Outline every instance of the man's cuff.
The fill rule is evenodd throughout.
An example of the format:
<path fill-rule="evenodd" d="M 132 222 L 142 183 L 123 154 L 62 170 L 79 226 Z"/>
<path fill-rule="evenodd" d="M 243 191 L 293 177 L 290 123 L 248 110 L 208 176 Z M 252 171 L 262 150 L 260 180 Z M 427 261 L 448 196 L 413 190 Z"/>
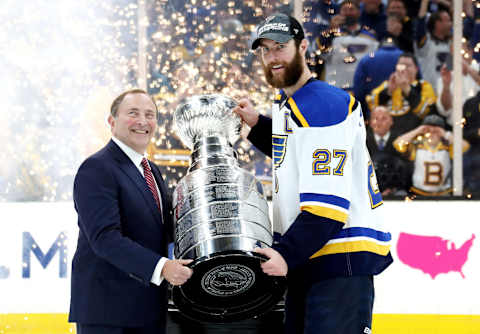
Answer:
<path fill-rule="evenodd" d="M 164 257 L 162 257 L 158 262 L 156 266 L 151 279 L 151 283 L 152 283 L 158 286 L 161 284 L 164 278 L 161 275 L 163 267 L 168 259 Z"/>

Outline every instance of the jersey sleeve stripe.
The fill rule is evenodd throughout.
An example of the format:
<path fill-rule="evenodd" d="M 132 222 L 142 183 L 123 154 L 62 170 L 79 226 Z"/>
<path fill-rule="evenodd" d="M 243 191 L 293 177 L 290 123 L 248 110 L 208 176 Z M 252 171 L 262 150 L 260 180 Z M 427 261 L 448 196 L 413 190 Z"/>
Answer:
<path fill-rule="evenodd" d="M 304 127 L 309 127 L 309 124 L 301 113 L 297 106 L 297 105 L 293 99 L 293 98 L 290 97 L 288 100 L 289 106 L 290 104 L 291 109 L 295 116 L 299 121 L 303 128 Z"/>
<path fill-rule="evenodd" d="M 311 256 L 310 259 L 325 255 L 344 253 L 363 252 L 369 252 L 377 254 L 384 256 L 387 255 L 390 250 L 390 246 L 376 243 L 371 241 L 363 240 L 358 241 L 354 241 L 337 243 L 328 243 L 318 251 Z"/>
<path fill-rule="evenodd" d="M 341 197 L 333 195 L 322 194 L 308 193 L 301 193 L 300 196 L 300 202 L 318 202 L 330 204 L 340 207 L 344 209 L 348 210 L 350 206 L 350 202 L 347 200 Z"/>
<path fill-rule="evenodd" d="M 350 238 L 355 237 L 367 237 L 375 239 L 379 241 L 387 242 L 391 240 L 391 234 L 389 233 L 378 231 L 370 228 L 358 227 L 352 227 L 350 228 L 346 228 L 342 230 L 336 235 L 332 239 Z"/>
<path fill-rule="evenodd" d="M 348 215 L 347 213 L 331 208 L 313 205 L 304 205 L 299 208 L 303 211 L 306 211 L 317 216 L 319 216 L 331 219 L 339 222 L 344 223 L 347 221 Z"/>

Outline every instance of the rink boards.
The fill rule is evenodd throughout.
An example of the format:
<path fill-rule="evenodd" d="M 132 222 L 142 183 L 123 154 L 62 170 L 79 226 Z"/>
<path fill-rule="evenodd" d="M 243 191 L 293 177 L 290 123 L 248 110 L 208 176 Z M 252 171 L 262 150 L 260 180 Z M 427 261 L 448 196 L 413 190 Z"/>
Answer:
<path fill-rule="evenodd" d="M 480 254 L 480 227 L 478 215 L 479 202 L 473 201 L 422 201 L 404 202 L 390 201 L 383 204 L 392 236 L 392 253 L 395 263 L 376 279 L 376 297 L 374 315 L 373 333 L 480 333 L 480 293 L 477 285 L 480 280 Z M 0 203 L 3 221 L 0 228 L 0 334 L 73 333 L 74 329 L 67 321 L 70 290 L 70 263 L 75 249 L 77 234 L 76 215 L 71 202 L 58 203 Z"/>

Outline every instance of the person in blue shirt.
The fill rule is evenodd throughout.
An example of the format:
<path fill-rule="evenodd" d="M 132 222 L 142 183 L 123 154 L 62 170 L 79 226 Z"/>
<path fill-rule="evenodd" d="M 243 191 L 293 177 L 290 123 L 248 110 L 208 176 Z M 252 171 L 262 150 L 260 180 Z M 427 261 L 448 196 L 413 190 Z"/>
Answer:
<path fill-rule="evenodd" d="M 359 100 L 362 106 L 362 109 L 366 115 L 367 120 L 369 117 L 369 109 L 365 99 L 368 94 L 375 88 L 379 86 L 383 81 L 388 80 L 390 74 L 394 72 L 399 57 L 403 52 L 395 45 L 391 39 L 386 39 L 380 46 L 377 51 L 372 54 L 367 55 L 362 58 L 357 66 L 354 76 L 354 84 L 353 89 L 355 97 Z"/>

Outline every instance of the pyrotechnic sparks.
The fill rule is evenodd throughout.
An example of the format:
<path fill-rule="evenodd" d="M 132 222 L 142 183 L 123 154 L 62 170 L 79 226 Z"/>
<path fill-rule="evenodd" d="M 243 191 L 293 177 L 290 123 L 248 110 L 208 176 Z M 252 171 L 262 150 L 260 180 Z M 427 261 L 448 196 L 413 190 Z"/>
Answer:
<path fill-rule="evenodd" d="M 110 135 L 104 121 L 112 99 L 120 92 L 138 86 L 141 63 L 139 57 L 145 56 L 147 89 L 157 100 L 160 112 L 159 129 L 152 143 L 152 152 L 159 152 L 157 162 L 168 161 L 161 166 L 171 188 L 186 171 L 186 157 L 188 153 L 172 131 L 172 114 L 177 104 L 184 98 L 192 94 L 221 93 L 235 98 L 248 96 L 264 114 L 269 108 L 273 92 L 264 81 L 261 67 L 255 57 L 249 51 L 249 42 L 256 25 L 267 15 L 283 6 L 282 11 L 289 10 L 287 1 L 277 1 L 274 6 L 266 1 L 233 1 L 189 0 L 183 1 L 87 0 L 83 1 L 65 0 L 46 1 L 36 0 L 17 1 L 5 0 L 0 5 L 0 19 L 4 22 L 0 28 L 0 70 L 2 77 L 0 92 L 2 111 L 0 115 L 2 149 L 0 155 L 3 162 L 0 175 L 0 201 L 54 201 L 71 200 L 73 177 L 82 160 L 105 144 Z M 236 145 L 240 150 L 239 159 L 242 165 L 268 183 L 271 175 L 270 162 L 246 141 L 239 141 Z M 146 17 L 139 17 L 139 6 L 145 6 Z M 147 38 L 137 41 L 143 28 Z M 139 45 L 146 48 L 146 54 L 140 54 Z"/>

